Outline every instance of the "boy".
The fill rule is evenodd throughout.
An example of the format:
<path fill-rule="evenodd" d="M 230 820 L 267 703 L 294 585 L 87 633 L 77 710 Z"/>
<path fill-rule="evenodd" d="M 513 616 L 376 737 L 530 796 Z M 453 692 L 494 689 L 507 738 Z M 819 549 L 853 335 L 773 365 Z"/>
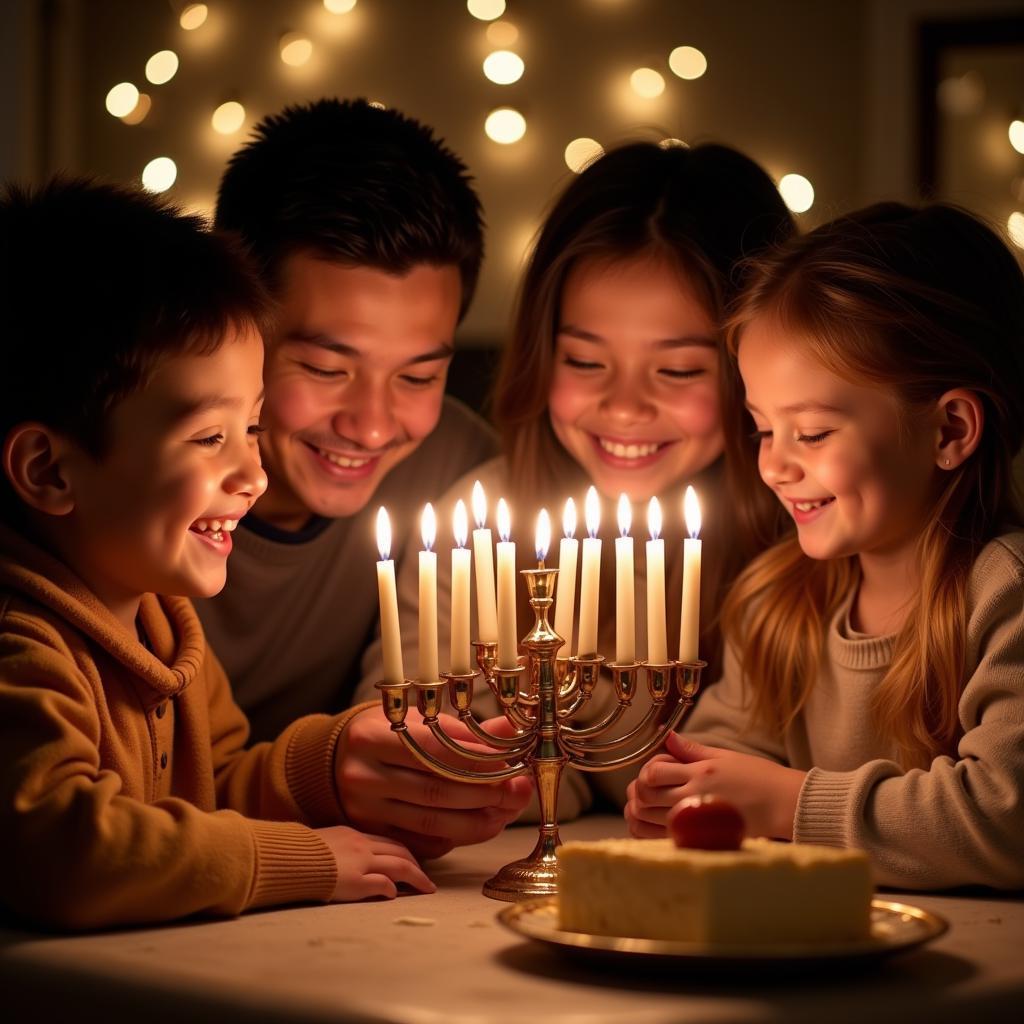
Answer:
<path fill-rule="evenodd" d="M 296 722 L 276 739 L 245 751 L 248 728 L 186 596 L 210 596 L 222 588 L 234 529 L 266 487 L 257 447 L 266 298 L 227 242 L 141 192 L 71 180 L 53 182 L 34 195 L 12 187 L 0 193 L 0 308 L 3 316 L 0 427 L 4 471 L 0 480 L 0 835 L 0 905 L 35 923 L 66 929 L 163 920 L 200 912 L 229 914 L 282 902 L 394 896 L 397 882 L 430 892 L 432 885 L 401 845 L 336 825 L 345 819 L 337 800 L 336 753 L 347 717 L 310 716 Z"/>
<path fill-rule="evenodd" d="M 471 301 L 483 252 L 481 210 L 463 163 L 423 125 L 396 112 L 356 101 L 323 100 L 266 118 L 231 161 L 220 186 L 215 224 L 243 236 L 277 302 L 276 323 L 268 339 L 262 451 L 269 489 L 237 531 L 229 585 L 216 599 L 197 605 L 211 644 L 223 661 L 257 738 L 271 737 L 298 715 L 347 707 L 362 676 L 361 659 L 377 633 L 374 518 L 379 505 L 388 506 L 399 554 L 408 535 L 418 532 L 421 507 L 494 452 L 490 428 L 443 392 L 456 326 Z M 368 831 L 391 834 L 425 857 L 489 838 L 516 816 L 530 794 L 524 778 L 490 787 L 441 780 L 415 761 L 391 733 L 378 703 L 353 720 L 344 753 L 342 802 L 349 821 Z M 413 721 L 418 740 L 443 757 L 439 744 Z"/>

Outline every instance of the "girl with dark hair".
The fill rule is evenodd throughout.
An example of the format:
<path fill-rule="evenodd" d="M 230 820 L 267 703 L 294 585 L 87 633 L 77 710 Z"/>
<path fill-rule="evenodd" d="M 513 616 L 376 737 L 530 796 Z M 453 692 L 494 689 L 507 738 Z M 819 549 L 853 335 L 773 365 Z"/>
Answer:
<path fill-rule="evenodd" d="M 559 196 L 540 230 L 521 285 L 511 339 L 505 352 L 492 404 L 505 455 L 462 478 L 440 503 L 438 522 L 446 529 L 458 497 L 468 504 L 474 480 L 481 480 L 492 510 L 503 495 L 512 507 L 524 568 L 536 511 L 545 505 L 558 521 L 570 495 L 579 507 L 591 483 L 604 497 L 603 627 L 614 622 L 613 503 L 624 492 L 641 509 L 656 494 L 664 505 L 669 552 L 667 588 L 670 650 L 679 619 L 683 490 L 690 482 L 698 489 L 706 520 L 701 657 L 718 664 L 717 608 L 728 582 L 766 541 L 734 513 L 740 506 L 728 496 L 723 455 L 722 394 L 735 386 L 726 368 L 719 332 L 724 311 L 739 287 L 741 260 L 790 235 L 794 225 L 772 181 L 752 160 L 724 146 L 670 147 L 639 141 L 612 150 L 587 167 Z M 415 557 L 399 582 L 402 618 L 415 622 L 418 599 Z M 577 777 L 563 788 L 562 816 L 589 804 L 587 786 Z M 439 635 L 448 636 L 447 577 L 439 558 Z M 637 608 L 637 656 L 646 656 L 644 601 Z M 602 628 L 598 649 L 611 654 L 615 639 Z M 416 664 L 415 633 L 408 630 L 407 664 Z M 520 593 L 519 623 L 528 624 L 525 594 Z M 497 711 L 482 692 L 473 707 Z M 372 699 L 373 672 L 364 681 L 362 693 Z M 642 559 L 638 565 L 637 592 L 643 594 Z M 624 784 L 604 781 L 624 799 Z M 576 650 L 572 636 L 562 654 Z"/>
<path fill-rule="evenodd" d="M 723 608 L 724 630 L 729 642 L 724 676 L 697 706 L 684 737 L 670 737 L 669 752 L 650 761 L 631 787 L 626 819 L 637 836 L 660 835 L 677 800 L 713 791 L 740 806 L 750 833 L 866 849 L 883 884 L 920 889 L 975 884 L 1018 889 L 1024 882 L 1024 521 L 1012 487 L 1012 463 L 1024 438 L 1024 278 L 1015 259 L 992 231 L 963 211 L 942 205 L 916 209 L 886 203 L 825 226 L 762 259 L 729 326 L 729 351 L 737 358 L 756 441 L 748 459 L 793 519 L 796 533 L 764 552 L 741 573 Z"/>

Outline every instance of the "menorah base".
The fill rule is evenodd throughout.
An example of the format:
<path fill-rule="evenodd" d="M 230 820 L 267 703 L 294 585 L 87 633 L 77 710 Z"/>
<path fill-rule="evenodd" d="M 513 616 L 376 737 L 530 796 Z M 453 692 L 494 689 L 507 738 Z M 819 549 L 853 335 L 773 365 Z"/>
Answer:
<path fill-rule="evenodd" d="M 515 902 L 529 898 L 557 894 L 557 879 L 556 850 L 560 843 L 557 827 L 553 829 L 541 828 L 535 848 L 528 857 L 507 864 L 483 885 L 483 895 L 492 899 L 508 902 Z"/>

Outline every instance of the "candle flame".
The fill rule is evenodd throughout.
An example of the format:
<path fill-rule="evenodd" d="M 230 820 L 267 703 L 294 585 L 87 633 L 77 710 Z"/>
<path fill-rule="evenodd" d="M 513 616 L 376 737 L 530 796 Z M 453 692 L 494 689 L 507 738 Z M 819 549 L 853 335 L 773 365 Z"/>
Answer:
<path fill-rule="evenodd" d="M 565 503 L 563 515 L 563 531 L 566 538 L 574 538 L 577 527 L 577 514 L 574 500 L 570 496 Z"/>
<path fill-rule="evenodd" d="M 511 533 L 511 520 L 508 505 L 504 498 L 500 498 L 498 502 L 496 515 L 498 531 L 501 541 L 508 541 Z"/>
<path fill-rule="evenodd" d="M 468 516 L 465 502 L 460 498 L 456 504 L 453 516 L 453 532 L 456 543 L 459 548 L 464 548 L 468 537 Z"/>
<path fill-rule="evenodd" d="M 622 492 L 618 500 L 617 511 L 617 518 L 620 535 L 624 537 L 629 535 L 632 521 L 632 511 L 628 496 Z"/>
<path fill-rule="evenodd" d="M 588 489 L 585 499 L 585 518 L 588 534 L 591 538 L 596 537 L 600 524 L 600 503 L 596 489 L 596 487 L 592 486 Z"/>
<path fill-rule="evenodd" d="M 484 528 L 486 523 L 487 511 L 487 506 L 486 497 L 482 485 L 478 479 L 473 485 L 471 500 L 474 520 L 478 528 Z"/>
<path fill-rule="evenodd" d="M 536 526 L 535 539 L 536 554 L 538 561 L 542 563 L 546 557 L 550 545 L 551 537 L 551 524 L 549 515 L 546 509 L 542 508 L 539 513 Z"/>
<path fill-rule="evenodd" d="M 648 527 L 651 539 L 655 540 L 659 538 L 661 534 L 663 522 L 662 511 L 657 497 L 652 497 L 649 502 L 647 516 Z"/>
<path fill-rule="evenodd" d="M 684 517 L 688 533 L 691 538 L 696 538 L 700 533 L 702 522 L 700 505 L 695 491 L 692 486 L 687 486 L 684 498 Z"/>
<path fill-rule="evenodd" d="M 425 551 L 431 551 L 436 538 L 436 516 L 432 504 L 428 502 L 424 507 L 421 517 L 421 535 Z"/>
<path fill-rule="evenodd" d="M 392 540 L 390 520 L 386 510 L 383 506 L 378 509 L 376 524 L 376 531 L 377 545 L 381 560 L 384 561 L 388 560 L 390 553 Z"/>

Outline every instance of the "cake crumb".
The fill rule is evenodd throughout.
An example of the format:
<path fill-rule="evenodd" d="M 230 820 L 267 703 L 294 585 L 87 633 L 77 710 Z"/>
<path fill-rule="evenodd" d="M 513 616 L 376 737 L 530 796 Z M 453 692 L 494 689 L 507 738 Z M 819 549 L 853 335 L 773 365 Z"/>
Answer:
<path fill-rule="evenodd" d="M 404 916 L 394 920 L 393 924 L 417 927 L 423 927 L 432 926 L 436 923 L 436 919 L 416 916 Z"/>

